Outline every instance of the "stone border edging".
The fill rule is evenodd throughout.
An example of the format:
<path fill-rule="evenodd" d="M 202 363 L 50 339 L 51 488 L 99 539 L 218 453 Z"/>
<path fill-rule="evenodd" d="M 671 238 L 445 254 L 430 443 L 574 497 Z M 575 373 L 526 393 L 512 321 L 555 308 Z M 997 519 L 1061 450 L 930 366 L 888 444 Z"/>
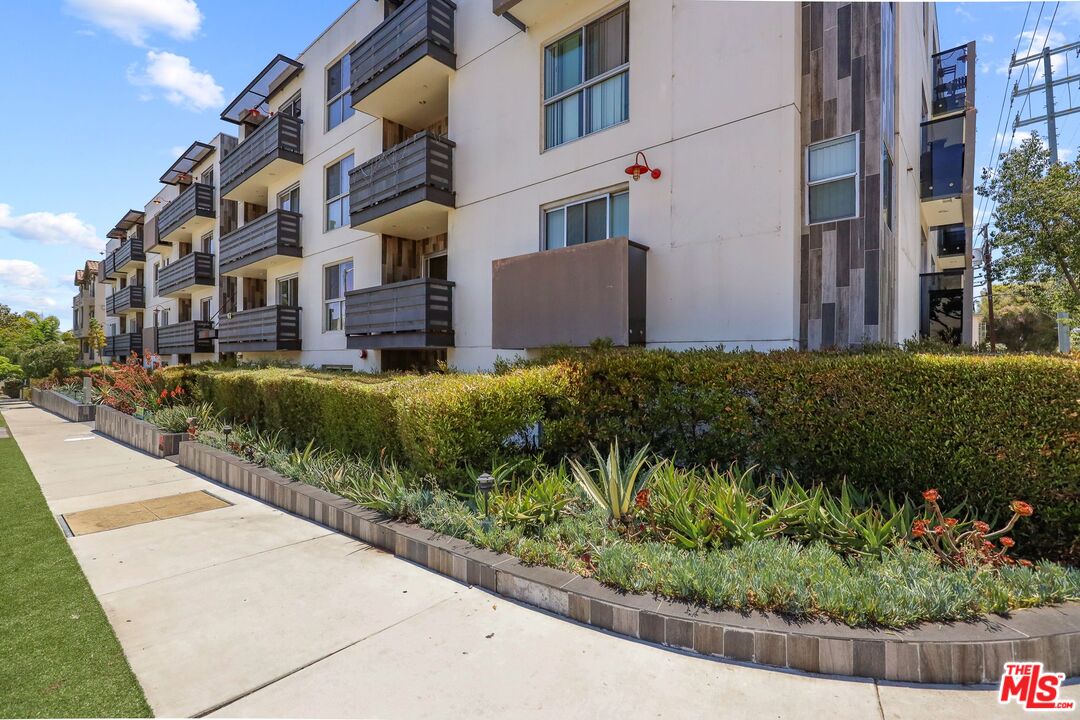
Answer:
<path fill-rule="evenodd" d="M 167 457 L 178 453 L 180 443 L 186 438 L 186 433 L 170 433 L 164 432 L 154 424 L 131 416 L 107 406 L 98 406 L 94 422 L 96 431 L 129 446 L 157 457 Z"/>
<path fill-rule="evenodd" d="M 94 420 L 97 406 L 92 404 L 84 404 L 57 392 L 50 390 L 44 390 L 32 387 L 30 392 L 32 404 L 46 410 L 54 413 L 72 422 L 88 422 Z"/>
<path fill-rule="evenodd" d="M 394 521 L 332 493 L 293 480 L 198 442 L 180 443 L 179 465 L 214 481 L 470 585 L 603 629 L 641 640 L 725 658 L 811 672 L 911 682 L 957 684 L 998 682 L 1005 661 L 1041 661 L 1048 670 L 1072 677 L 1080 675 L 1080 604 L 1020 610 L 1007 617 L 993 616 L 974 623 L 927 624 L 901 631 L 852 628 L 839 623 L 822 621 L 795 622 L 771 613 L 742 614 L 730 611 L 715 611 L 643 595 L 620 593 L 591 578 L 543 566 L 527 566 L 511 555 L 495 553 L 414 525 Z"/>

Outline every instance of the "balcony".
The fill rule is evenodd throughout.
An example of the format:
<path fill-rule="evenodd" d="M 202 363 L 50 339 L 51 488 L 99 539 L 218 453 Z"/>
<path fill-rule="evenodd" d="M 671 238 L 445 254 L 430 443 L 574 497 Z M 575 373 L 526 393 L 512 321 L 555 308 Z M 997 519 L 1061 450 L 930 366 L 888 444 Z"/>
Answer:
<path fill-rule="evenodd" d="M 608 338 L 616 345 L 644 344 L 646 337 L 646 247 L 620 237 L 496 260 L 492 264 L 492 347 L 502 349 L 540 348 L 557 345 L 584 346 L 599 338 Z"/>
<path fill-rule="evenodd" d="M 935 117 L 965 110 L 974 107 L 974 93 L 969 91 L 969 70 L 973 65 L 969 60 L 974 60 L 974 43 L 937 53 L 933 57 L 933 66 L 932 113 Z"/>
<path fill-rule="evenodd" d="M 300 234 L 302 216 L 298 213 L 282 210 L 275 210 L 245 224 L 220 240 L 220 274 L 258 275 L 265 272 L 267 267 L 283 259 L 302 257 Z"/>
<path fill-rule="evenodd" d="M 159 268 L 157 282 L 157 294 L 162 297 L 178 297 L 189 296 L 193 288 L 197 286 L 215 286 L 214 258 L 212 254 L 200 252 L 192 252 L 176 261 Z"/>
<path fill-rule="evenodd" d="M 111 335 L 106 338 L 106 343 L 103 354 L 113 358 L 123 358 L 128 356 L 133 353 L 137 353 L 142 354 L 143 349 L 141 332 Z"/>
<path fill-rule="evenodd" d="M 210 185 L 195 182 L 185 190 L 157 214 L 157 243 L 170 240 L 170 236 L 181 233 L 194 237 L 211 230 L 216 214 L 214 204 L 214 188 Z"/>
<path fill-rule="evenodd" d="M 454 143 L 445 138 L 425 131 L 419 133 L 350 171 L 350 214 L 352 227 L 374 233 L 383 233 L 411 239 L 421 239 L 446 232 L 448 211 L 455 204 L 452 176 Z"/>
<path fill-rule="evenodd" d="M 278 114 L 264 121 L 260 126 L 221 161 L 221 194 L 223 199 L 240 201 L 266 205 L 268 187 L 279 180 L 282 174 L 292 168 L 298 173 L 303 162 L 301 143 L 301 122 L 299 118 Z"/>
<path fill-rule="evenodd" d="M 103 264 L 102 276 L 108 280 L 118 279 L 120 275 L 140 267 L 145 261 L 145 254 L 143 250 L 143 238 L 139 236 L 134 236 L 125 241 L 115 250 L 105 257 Z"/>
<path fill-rule="evenodd" d="M 454 36 L 454 14 L 457 6 L 448 0 L 411 0 L 396 10 L 350 51 L 350 73 L 351 103 L 357 110 L 376 117 L 385 118 L 414 129 L 425 128 L 447 115 L 448 99 L 448 77 L 456 67 Z"/>
<path fill-rule="evenodd" d="M 966 115 L 957 115 L 943 119 L 930 121 L 922 124 L 922 148 L 920 167 L 922 210 L 926 222 L 929 227 L 956 224 L 970 225 L 971 203 L 973 188 L 973 157 L 968 158 L 965 145 L 967 119 Z"/>
<path fill-rule="evenodd" d="M 300 307 L 270 306 L 232 313 L 222 317 L 219 322 L 218 337 L 219 351 L 224 352 L 295 351 L 301 350 L 300 317 Z"/>
<path fill-rule="evenodd" d="M 135 310 L 145 309 L 145 288 L 140 285 L 130 285 L 114 292 L 106 298 L 105 306 L 107 316 L 117 316 Z"/>
<path fill-rule="evenodd" d="M 576 6 L 577 0 L 492 0 L 492 10 L 494 14 L 501 16 L 509 16 L 521 24 L 530 27 L 546 18 L 564 15 Z"/>
<path fill-rule="evenodd" d="M 965 310 L 964 269 L 935 273 L 921 274 L 921 303 L 920 332 L 921 336 L 941 340 L 948 343 L 957 344 L 967 341 L 965 337 L 971 330 L 965 327 L 965 321 L 971 314 Z"/>
<path fill-rule="evenodd" d="M 345 331 L 349 349 L 417 349 L 453 347 L 454 340 L 452 302 L 453 282 L 428 278 L 412 280 L 347 292 L 345 303 Z"/>
<path fill-rule="evenodd" d="M 968 230 L 961 224 L 941 227 L 931 231 L 936 234 L 936 250 L 934 262 L 937 269 L 942 270 L 967 267 L 968 261 Z"/>
<path fill-rule="evenodd" d="M 176 354 L 211 353 L 214 351 L 213 328 L 211 321 L 188 321 L 157 328 L 155 345 L 158 354 L 164 356 Z"/>

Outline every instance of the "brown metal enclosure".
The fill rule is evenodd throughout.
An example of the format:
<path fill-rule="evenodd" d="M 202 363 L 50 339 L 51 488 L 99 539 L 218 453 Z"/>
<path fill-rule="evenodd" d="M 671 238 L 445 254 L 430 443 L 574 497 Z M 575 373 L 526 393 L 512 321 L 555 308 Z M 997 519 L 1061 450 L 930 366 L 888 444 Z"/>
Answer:
<path fill-rule="evenodd" d="M 540 348 L 557 345 L 584 346 L 597 339 L 608 338 L 616 345 L 644 344 L 646 339 L 646 247 L 622 237 L 495 260 L 492 264 L 492 347 L 502 349 Z"/>

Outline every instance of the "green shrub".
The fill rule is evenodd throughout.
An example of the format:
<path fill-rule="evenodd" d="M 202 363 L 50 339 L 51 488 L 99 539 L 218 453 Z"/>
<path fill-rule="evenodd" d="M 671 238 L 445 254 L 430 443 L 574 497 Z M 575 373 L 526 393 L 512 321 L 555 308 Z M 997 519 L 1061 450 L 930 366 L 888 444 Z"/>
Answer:
<path fill-rule="evenodd" d="M 56 341 L 38 345 L 22 353 L 19 359 L 20 364 L 30 378 L 43 378 L 54 374 L 62 378 L 67 376 L 77 357 L 77 348 L 60 341 Z"/>
<path fill-rule="evenodd" d="M 1061 357 L 916 354 L 894 350 L 859 353 L 726 353 L 718 351 L 626 351 L 564 355 L 556 362 L 571 369 L 576 381 L 545 424 L 545 450 L 554 455 L 581 454 L 589 442 L 610 443 L 616 438 L 629 448 L 649 444 L 658 454 L 689 463 L 757 463 L 769 470 L 791 470 L 804 482 L 822 481 L 835 491 L 846 476 L 857 489 L 877 489 L 906 497 L 933 486 L 955 502 L 965 498 L 981 511 L 998 512 L 1017 496 L 1035 504 L 1037 514 L 1019 535 L 1028 553 L 1080 561 L 1080 362 Z"/>

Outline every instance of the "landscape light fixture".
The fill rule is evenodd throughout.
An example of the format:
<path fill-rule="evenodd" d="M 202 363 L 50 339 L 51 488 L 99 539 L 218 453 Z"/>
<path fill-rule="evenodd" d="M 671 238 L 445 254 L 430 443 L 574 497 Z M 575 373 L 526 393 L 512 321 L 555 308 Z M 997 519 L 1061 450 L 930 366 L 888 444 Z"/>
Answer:
<path fill-rule="evenodd" d="M 489 513 L 489 507 L 488 498 L 495 484 L 494 478 L 489 473 L 482 473 L 477 480 L 477 486 L 483 497 L 484 511 L 485 519 Z"/>
<path fill-rule="evenodd" d="M 225 425 L 222 427 L 222 431 L 225 437 L 226 445 L 229 441 L 229 437 L 233 430 L 232 425 Z"/>

